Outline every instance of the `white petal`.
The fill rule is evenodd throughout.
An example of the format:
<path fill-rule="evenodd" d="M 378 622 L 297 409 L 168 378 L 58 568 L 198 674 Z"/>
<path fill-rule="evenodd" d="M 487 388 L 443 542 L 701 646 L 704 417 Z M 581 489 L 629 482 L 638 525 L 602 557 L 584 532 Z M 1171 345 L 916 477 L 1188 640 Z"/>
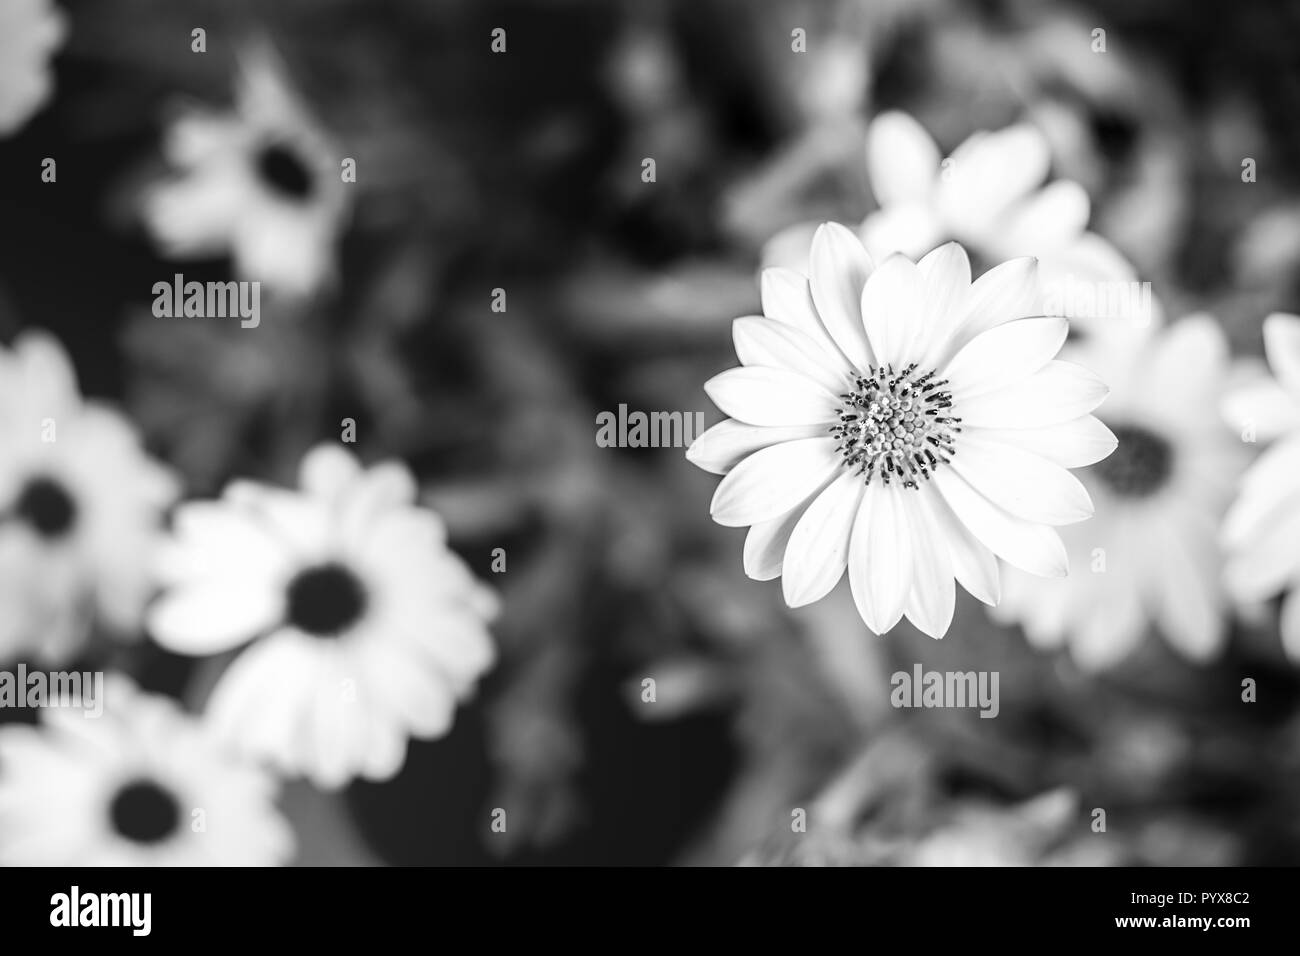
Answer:
<path fill-rule="evenodd" d="M 976 133 L 955 149 L 951 158 L 951 176 L 940 178 L 938 202 L 958 239 L 968 236 L 989 241 L 998 238 L 996 231 L 1005 227 L 1004 218 L 1012 207 L 1045 179 L 1050 165 L 1050 150 L 1043 135 L 1032 127 L 1021 125 L 990 133 Z"/>
<path fill-rule="evenodd" d="M 1072 656 L 1082 670 L 1096 672 L 1113 666 L 1129 655 L 1145 633 L 1147 622 L 1143 613 L 1137 588 L 1129 581 L 1118 582 L 1111 578 L 1100 597 L 1092 603 L 1080 624 L 1070 645 Z"/>
<path fill-rule="evenodd" d="M 800 607 L 818 600 L 831 591 L 844 573 L 851 534 L 865 487 L 863 479 L 846 471 L 820 494 L 803 513 L 790 536 L 782 568 L 782 584 L 785 601 L 791 608 Z"/>
<path fill-rule="evenodd" d="M 760 254 L 760 264 L 763 269 L 776 268 L 791 270 L 805 277 L 809 270 L 809 252 L 813 236 L 819 223 L 815 222 L 800 222 L 787 227 L 779 231 L 763 244 Z"/>
<path fill-rule="evenodd" d="M 874 633 L 883 634 L 892 628 L 900 619 L 912 585 L 912 551 L 911 530 L 898 495 L 913 492 L 895 484 L 888 486 L 874 482 L 867 487 L 854 527 L 850 544 L 849 574 L 852 593 L 863 620 Z"/>
<path fill-rule="evenodd" d="M 163 583 L 179 583 L 216 578 L 244 579 L 252 584 L 282 575 L 290 565 L 287 552 L 279 545 L 268 529 L 240 510 L 224 502 L 197 501 L 180 504 L 173 517 L 173 536 L 159 550 L 155 571 Z"/>
<path fill-rule="evenodd" d="M 783 369 L 797 373 L 822 385 L 837 396 L 849 387 L 846 365 L 838 352 L 829 354 L 814 340 L 795 327 L 765 317 L 743 317 L 733 321 L 733 339 L 738 357 L 743 365 Z"/>
<path fill-rule="evenodd" d="M 976 538 L 961 521 L 936 488 L 921 490 L 927 499 L 930 511 L 949 547 L 949 556 L 955 578 L 968 593 L 987 605 L 996 606 L 1001 598 L 1000 576 L 997 561 L 992 552 Z"/>
<path fill-rule="evenodd" d="M 971 426 L 983 428 L 1034 428 L 1066 422 L 1088 414 L 1104 400 L 1109 390 L 1099 378 L 1079 365 L 1054 359 L 1038 372 L 1017 384 L 966 400 L 952 409 L 962 420 L 963 427 Z"/>
<path fill-rule="evenodd" d="M 950 381 L 952 398 L 956 401 L 996 390 L 1024 379 L 1043 368 L 1059 351 L 1068 333 L 1068 321 L 1063 318 L 1029 318 L 1016 320 L 993 328 L 975 337 L 956 354 L 941 375 Z"/>
<path fill-rule="evenodd" d="M 304 561 L 319 558 L 331 545 L 334 534 L 332 508 L 337 502 L 244 480 L 234 480 L 223 491 L 223 502 L 237 508 L 261 525 L 274 539 L 281 550 Z"/>
<path fill-rule="evenodd" d="M 1036 250 L 1052 247 L 1062 240 L 1077 236 L 1085 230 L 1090 213 L 1090 205 L 1087 193 L 1078 183 L 1068 180 L 1059 180 L 1049 184 L 1026 199 L 1011 211 L 1010 220 L 1006 226 L 1006 242 L 1009 248 L 1020 249 L 1019 255 L 1036 254 Z"/>
<path fill-rule="evenodd" d="M 872 269 L 872 262 L 860 240 L 849 230 L 837 223 L 825 223 L 816 231 L 810 255 L 812 296 L 822 322 L 844 355 L 859 369 L 865 369 L 874 364 L 863 324 L 861 312 L 861 295 Z"/>
<path fill-rule="evenodd" d="M 257 642 L 237 656 L 218 681 L 205 710 L 205 719 L 217 739 L 248 756 L 265 760 L 283 772 L 295 774 L 307 771 L 310 760 L 308 736 L 311 699 L 317 690 L 322 662 L 328 658 L 327 650 L 310 646 L 312 639 L 286 628 Z"/>
<path fill-rule="evenodd" d="M 811 285 L 807 277 L 790 269 L 778 268 L 768 268 L 762 271 L 760 283 L 762 308 L 765 316 L 794 327 L 818 343 L 828 355 L 839 358 L 842 354 L 819 317 L 812 298 Z"/>
<path fill-rule="evenodd" d="M 1090 497 L 1081 483 L 1069 471 L 1038 456 L 1006 444 L 984 440 L 974 430 L 958 436 L 955 455 L 950 466 L 976 490 L 996 505 L 1013 515 L 1028 521 L 1054 525 L 1072 524 L 1090 518 L 1094 510 Z"/>
<path fill-rule="evenodd" d="M 1300 511 L 1292 510 L 1276 515 L 1273 521 L 1259 528 L 1249 546 L 1232 555 L 1225 569 L 1225 580 L 1230 591 L 1241 600 L 1263 600 L 1283 589 L 1295 576 L 1300 560 L 1296 542 L 1300 541 Z"/>
<path fill-rule="evenodd" d="M 376 621 L 377 634 L 397 639 L 407 651 L 420 656 L 435 665 L 459 697 L 468 695 L 477 681 L 496 661 L 496 650 L 489 633 L 477 615 L 450 611 L 435 601 L 422 602 L 417 599 L 404 613 L 392 615 L 388 621 Z"/>
<path fill-rule="evenodd" d="M 873 259 L 899 253 L 912 257 L 921 256 L 943 241 L 947 231 L 933 207 L 929 203 L 913 202 L 893 205 L 873 212 L 866 217 L 859 228 L 861 239 Z"/>
<path fill-rule="evenodd" d="M 940 360 L 946 360 L 956 353 L 962 346 L 981 333 L 1009 321 L 1041 314 L 1037 260 L 1028 257 L 1009 260 L 987 271 L 972 283 L 968 298 L 967 310 Z"/>
<path fill-rule="evenodd" d="M 1067 422 L 1036 428 L 1016 428 L 1000 429 L 968 428 L 962 435 L 974 435 L 981 439 L 1011 445 L 1039 456 L 1064 468 L 1077 468 L 1093 464 L 1109 456 L 1117 446 L 1117 438 L 1105 424 L 1092 415 L 1085 415 Z"/>
<path fill-rule="evenodd" d="M 955 582 L 948 540 L 933 512 L 933 500 L 939 497 L 923 491 L 907 495 L 907 504 L 913 531 L 914 559 L 914 573 L 907 615 L 915 626 L 932 638 L 940 639 L 945 635 L 951 624 L 955 608 Z"/>
<path fill-rule="evenodd" d="M 1133 400 L 1153 414 L 1164 414 L 1175 420 L 1184 418 L 1189 407 L 1214 408 L 1218 403 L 1228 371 L 1228 345 L 1222 329 L 1214 319 L 1204 315 L 1183 318 L 1152 339 L 1149 352 L 1143 364 L 1138 387 L 1134 389 Z"/>
<path fill-rule="evenodd" d="M 1300 316 L 1274 312 L 1266 318 L 1264 324 L 1265 349 L 1269 364 L 1281 384 L 1294 396 L 1300 399 Z"/>
<path fill-rule="evenodd" d="M 284 612 L 284 594 L 274 586 L 253 587 L 245 581 L 216 583 L 180 587 L 159 598 L 148 612 L 147 628 L 160 645 L 170 650 L 191 655 L 207 655 L 230 649 L 268 630 L 278 622 Z"/>
<path fill-rule="evenodd" d="M 924 200 L 930 193 L 936 181 L 940 158 L 938 148 L 926 130 L 910 116 L 901 112 L 894 111 L 881 114 L 873 120 L 867 131 L 866 154 L 867 173 L 873 194 L 882 206 L 905 202 Z"/>
<path fill-rule="evenodd" d="M 734 527 L 751 525 L 777 517 L 787 512 L 829 479 L 843 463 L 832 437 L 784 442 L 755 452 L 736 465 L 720 482 L 712 501 L 711 513 L 716 523 Z"/>
<path fill-rule="evenodd" d="M 1213 530 L 1208 526 L 1201 533 L 1167 514 L 1151 515 L 1153 519 L 1146 531 L 1147 543 L 1153 553 L 1158 554 L 1160 566 L 1155 576 L 1157 619 L 1167 641 L 1192 660 L 1205 661 L 1221 649 L 1225 632 L 1220 595 L 1217 554 L 1214 547 Z"/>
<path fill-rule="evenodd" d="M 141 215 L 147 230 L 166 255 L 186 256 L 214 253 L 228 248 L 238 220 L 237 211 L 252 198 L 252 192 L 244 177 L 222 170 L 200 176 L 189 176 L 162 181 L 143 191 L 140 204 Z"/>
<path fill-rule="evenodd" d="M 697 437 L 686 451 L 686 458 L 698 467 L 713 474 L 724 475 L 732 469 L 737 462 L 758 450 L 780 442 L 827 435 L 827 426 L 822 424 L 772 427 L 750 425 L 728 418 L 716 424 Z"/>
<path fill-rule="evenodd" d="M 861 295 L 861 313 L 873 354 L 878 365 L 892 364 L 895 369 L 902 369 L 913 356 L 911 347 L 916 337 L 922 315 L 923 293 L 922 277 L 916 265 L 904 256 L 894 255 L 885 260 L 867 280 Z"/>
<path fill-rule="evenodd" d="M 1068 559 L 1063 543 L 1054 528 L 1017 518 L 998 507 L 976 491 L 959 475 L 950 468 L 942 467 L 935 471 L 932 481 L 961 521 L 979 541 L 1008 563 L 1025 571 L 1045 577 L 1064 577 L 1068 572 Z"/>
<path fill-rule="evenodd" d="M 1224 523 L 1223 542 L 1231 548 L 1243 547 L 1262 532 L 1261 526 L 1275 523 L 1276 515 L 1285 512 L 1296 500 L 1297 486 L 1293 478 L 1300 469 L 1300 435 L 1295 435 L 1281 441 L 1266 450 L 1247 472 L 1241 481 L 1239 494 L 1229 510 Z"/>
<path fill-rule="evenodd" d="M 757 367 L 743 367 L 723 371 L 704 384 L 705 392 L 725 414 L 747 424 L 763 426 L 803 425 L 834 422 L 840 402 L 837 396 L 811 379 L 790 371 Z"/>
<path fill-rule="evenodd" d="M 341 500 L 340 525 L 347 541 L 363 540 L 371 531 L 380 516 L 395 509 L 404 509 L 414 505 L 418 490 L 414 476 L 404 463 L 393 461 L 385 461 L 377 463 L 357 476 L 352 486 Z"/>
<path fill-rule="evenodd" d="M 1251 432 L 1258 441 L 1267 441 L 1300 429 L 1300 401 L 1270 376 L 1239 385 L 1226 394 L 1222 401 L 1222 416 L 1240 436 Z"/>
<path fill-rule="evenodd" d="M 337 501 L 342 494 L 361 473 L 361 466 L 354 456 L 344 449 L 335 444 L 322 444 L 311 449 L 304 457 L 300 465 L 299 483 L 302 490 L 332 502 Z"/>
<path fill-rule="evenodd" d="M 753 524 L 747 533 L 743 549 L 743 565 L 746 575 L 752 579 L 760 581 L 772 580 L 782 574 L 784 557 L 790 537 L 805 508 L 821 490 L 819 489 L 800 504 L 778 517 Z"/>
<path fill-rule="evenodd" d="M 21 394 L 25 400 L 38 408 L 45 416 L 56 417 L 67 411 L 67 402 L 79 403 L 80 394 L 75 372 L 66 351 L 54 336 L 41 330 L 32 329 L 22 332 L 14 342 L 13 350 L 18 362 Z"/>
<path fill-rule="evenodd" d="M 958 324 L 964 320 L 967 310 L 971 284 L 970 264 L 965 250 L 956 242 L 948 242 L 926 254 L 916 265 L 924 282 L 921 323 L 914 345 L 920 365 L 926 369 L 935 368 Z"/>

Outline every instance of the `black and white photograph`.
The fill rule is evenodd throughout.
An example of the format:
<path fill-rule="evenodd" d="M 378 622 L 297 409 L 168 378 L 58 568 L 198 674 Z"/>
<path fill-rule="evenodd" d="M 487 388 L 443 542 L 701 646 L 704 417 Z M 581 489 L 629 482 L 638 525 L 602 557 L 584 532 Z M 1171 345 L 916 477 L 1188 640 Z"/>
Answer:
<path fill-rule="evenodd" d="M 1223 878 L 1151 879 L 1088 909 L 1114 935 L 1162 925 L 1240 941 L 1254 914 L 1230 873 L 1300 861 L 1300 3 L 1020 0 L 0 0 L 0 867 L 43 868 L 61 890 L 33 920 L 55 927 L 146 926 L 148 908 L 106 905 L 118 867 L 661 868 L 1211 868 Z M 94 867 L 96 885 L 56 875 Z"/>

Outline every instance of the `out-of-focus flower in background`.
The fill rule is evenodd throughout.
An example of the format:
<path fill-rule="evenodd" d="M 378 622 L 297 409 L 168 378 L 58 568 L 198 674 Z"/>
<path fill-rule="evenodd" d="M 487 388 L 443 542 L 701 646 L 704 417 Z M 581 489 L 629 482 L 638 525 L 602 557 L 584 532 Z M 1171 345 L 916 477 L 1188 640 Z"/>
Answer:
<path fill-rule="evenodd" d="M 764 316 L 737 319 L 733 333 L 742 367 L 720 373 L 705 388 L 728 418 L 696 440 L 687 456 L 704 469 L 724 474 L 710 509 L 717 523 L 750 528 L 745 547 L 746 572 L 760 580 L 782 575 L 785 601 L 795 608 L 825 597 L 847 569 L 862 620 L 877 634 L 890 630 L 904 614 L 926 634 L 942 638 L 953 619 L 956 580 L 987 604 L 999 600 L 995 554 L 1035 575 L 1066 575 L 1066 553 L 1054 526 L 1082 521 L 1093 513 L 1088 494 L 1067 468 L 1102 459 L 1114 447 L 1108 432 L 1089 414 L 1106 396 L 1106 385 L 1082 367 L 1053 360 L 1068 334 L 1064 318 L 1034 318 L 1038 289 L 1034 259 L 1012 260 L 971 282 L 969 261 L 958 243 L 945 244 L 915 264 L 903 255 L 890 256 L 877 270 L 858 237 L 840 225 L 826 224 L 815 235 L 810 256 L 811 281 L 783 269 L 763 276 Z"/>
<path fill-rule="evenodd" d="M 21 126 L 45 103 L 53 89 L 53 76 L 49 60 L 65 39 L 67 24 L 64 15 L 50 0 L 9 0 L 0 7 L 0 136 L 11 133 Z"/>
<path fill-rule="evenodd" d="M 81 398 L 74 369 L 61 345 L 49 334 L 30 331 L 22 333 L 11 349 L 0 349 L 0 564 L 0 661 L 28 654 L 41 661 L 60 662 L 77 652 L 97 621 L 126 638 L 134 635 L 153 587 L 152 558 L 162 530 L 162 515 L 180 493 L 172 473 L 145 453 L 133 424 L 108 406 Z"/>
<path fill-rule="evenodd" d="M 944 159 L 930 134 L 907 113 L 887 112 L 873 119 L 866 137 L 867 176 L 880 209 L 868 215 L 861 225 L 862 238 L 872 256 L 878 259 L 897 251 L 916 259 L 946 240 L 957 240 L 974 255 L 981 268 L 1021 256 L 1036 256 L 1040 263 L 1040 283 L 1063 299 L 1070 283 L 1093 285 L 1105 282 L 1132 282 L 1136 277 L 1133 268 L 1110 243 L 1087 229 L 1091 202 L 1081 186 L 1070 180 L 1056 180 L 1044 186 L 1052 158 L 1047 140 L 1037 129 L 1027 124 L 973 134 Z M 806 244 L 813 225 L 792 226 L 769 241 L 764 262 L 807 271 Z M 1139 314 L 1131 301 L 1119 315 L 1094 315 L 1070 309 L 1071 318 L 1129 328 L 1146 326 L 1151 316 Z"/>
<path fill-rule="evenodd" d="M 1229 588 L 1237 599 L 1247 602 L 1258 601 L 1286 591 L 1281 617 L 1282 644 L 1291 658 L 1300 663 L 1300 597 L 1296 589 L 1300 579 L 1300 550 L 1295 546 L 1300 537 L 1300 450 L 1300 316 L 1273 313 L 1264 322 L 1265 349 L 1272 377 L 1261 377 L 1232 391 L 1224 403 L 1225 414 L 1244 440 L 1275 441 L 1246 473 L 1223 527 L 1223 542 L 1230 555 L 1226 570 Z"/>
<path fill-rule="evenodd" d="M 443 523 L 433 511 L 415 506 L 416 485 L 406 466 L 385 462 L 364 470 L 346 450 L 324 444 L 307 453 L 301 464 L 300 493 L 245 481 L 233 482 L 219 501 L 183 503 L 175 516 L 175 538 L 161 554 L 161 572 L 169 589 L 150 610 L 149 631 L 167 648 L 193 655 L 217 654 L 257 638 L 220 678 L 206 712 L 218 735 L 243 752 L 268 761 L 286 774 L 306 776 L 321 786 L 335 787 L 357 776 L 384 780 L 396 774 L 404 762 L 408 734 L 424 740 L 446 734 L 458 705 L 494 661 L 494 647 L 485 624 L 496 612 L 496 599 L 446 546 Z"/>
<path fill-rule="evenodd" d="M 165 156 L 178 173 L 152 186 L 144 193 L 142 213 L 146 226 L 165 255 L 180 258 L 203 257 L 230 253 L 240 278 L 265 282 L 268 289 L 299 297 L 313 292 L 327 282 L 334 267 L 335 245 L 348 210 L 340 158 L 293 88 L 275 51 L 264 41 L 246 47 L 240 59 L 234 111 L 226 113 L 190 107 L 171 121 L 164 143 Z"/>
<path fill-rule="evenodd" d="M 294 834 L 275 808 L 276 784 L 267 773 L 237 759 L 216 744 L 203 724 L 185 714 L 170 698 L 140 692 L 127 677 L 110 673 L 102 684 L 102 715 L 75 708 L 51 708 L 43 714 L 44 725 L 0 727 L 0 866 L 256 866 L 285 864 L 294 851 Z"/>
<path fill-rule="evenodd" d="M 1003 601 L 992 614 L 1004 622 L 1019 621 L 1031 642 L 1046 649 L 1068 645 L 1076 662 L 1091 670 L 1112 666 L 1131 653 L 1153 623 L 1174 648 L 1192 660 L 1203 661 L 1220 651 L 1225 640 L 1225 604 L 1216 541 L 1218 524 L 1247 459 L 1244 447 L 1223 424 L 1218 409 L 1230 366 L 1226 341 L 1217 321 L 1207 316 L 1190 316 L 1149 337 L 1139 348 L 1125 349 L 1098 340 L 1066 347 L 1066 356 L 1096 370 L 1113 389 L 1097 415 L 1118 437 L 1118 447 L 1108 458 L 1079 473 L 1098 508 L 1093 521 L 1061 531 L 1073 568 L 1069 578 L 1045 582 L 1008 567 L 1003 577 Z"/>

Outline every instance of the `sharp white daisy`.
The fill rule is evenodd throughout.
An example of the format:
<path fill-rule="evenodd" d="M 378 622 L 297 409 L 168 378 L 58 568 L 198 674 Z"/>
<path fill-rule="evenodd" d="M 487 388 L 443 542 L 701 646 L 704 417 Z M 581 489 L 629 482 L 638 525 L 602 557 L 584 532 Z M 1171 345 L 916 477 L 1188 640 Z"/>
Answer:
<path fill-rule="evenodd" d="M 0 136 L 12 133 L 24 124 L 48 99 L 53 87 L 53 75 L 50 65 L 51 56 L 61 45 L 67 33 L 66 18 L 50 0 L 6 0 L 0 7 Z"/>
<path fill-rule="evenodd" d="M 77 709 L 50 709 L 43 713 L 44 726 L 12 725 L 0 728 L 0 866 L 259 866 L 284 864 L 293 853 L 293 833 L 275 808 L 276 782 L 262 770 L 237 760 L 216 744 L 201 723 L 182 713 L 171 699 L 139 692 L 127 678 L 109 674 L 104 683 L 104 713 L 93 720 Z"/>
<path fill-rule="evenodd" d="M 100 403 L 82 400 L 72 365 L 59 343 L 46 333 L 29 331 L 20 335 L 11 349 L 0 348 L 0 661 L 26 656 L 49 664 L 64 661 L 79 649 L 96 620 L 127 637 L 137 631 L 154 584 L 151 571 L 152 551 L 160 539 L 163 513 L 180 491 L 172 473 L 145 454 L 135 429 L 124 417 Z"/>
<path fill-rule="evenodd" d="M 150 188 L 143 197 L 143 217 L 150 232 L 166 254 L 181 258 L 230 254 L 240 278 L 261 281 L 271 290 L 299 296 L 320 288 L 333 268 L 336 240 L 347 211 L 346 192 L 333 148 L 287 81 L 282 66 L 267 46 L 256 46 L 242 58 L 234 111 L 226 114 L 193 108 L 175 117 L 167 132 L 163 150 L 178 174 Z"/>
<path fill-rule="evenodd" d="M 1267 361 L 1272 373 L 1233 390 L 1225 402 L 1225 415 L 1240 431 L 1242 439 L 1272 443 L 1246 473 L 1222 528 L 1222 540 L 1229 554 L 1225 575 L 1232 596 L 1243 602 L 1259 602 L 1282 592 L 1281 631 L 1283 645 L 1291 658 L 1300 663 L 1300 546 L 1300 459 L 1300 316 L 1279 313 L 1268 316 L 1263 326 Z"/>
<path fill-rule="evenodd" d="M 1139 335 L 1160 318 L 1158 307 L 1144 291 L 1128 261 L 1105 239 L 1087 230 L 1091 202 L 1080 184 L 1060 179 L 1043 186 L 1052 160 L 1047 140 L 1034 126 L 1024 125 L 973 134 L 945 158 L 927 131 L 913 117 L 899 111 L 878 115 L 867 129 L 867 178 L 880 208 L 865 218 L 859 230 L 870 255 L 879 260 L 896 251 L 915 259 L 947 240 L 956 240 L 985 266 L 1026 255 L 1038 258 L 1044 310 L 1078 320 L 1081 331 Z M 806 271 L 808 243 L 813 224 L 796 225 L 773 238 L 765 251 L 764 262 Z"/>
<path fill-rule="evenodd" d="M 1225 637 L 1223 591 L 1216 531 L 1246 460 L 1243 444 L 1223 425 L 1218 409 L 1229 370 L 1228 346 L 1219 325 L 1209 316 L 1190 316 L 1169 326 L 1132 350 L 1096 342 L 1068 346 L 1065 355 L 1097 371 L 1113 390 L 1098 416 L 1119 440 L 1114 454 L 1078 474 L 1099 509 L 1093 521 L 1061 531 L 1075 572 L 1066 579 L 1044 583 L 1010 568 L 1003 570 L 1003 599 L 993 616 L 1021 624 L 1032 643 L 1049 649 L 1067 645 L 1079 666 L 1093 670 L 1114 665 L 1133 651 L 1153 623 L 1168 643 L 1189 659 L 1205 660 L 1221 650 Z"/>
<path fill-rule="evenodd" d="M 364 469 L 338 446 L 319 446 L 303 458 L 299 493 L 244 481 L 231 483 L 219 501 L 182 503 L 174 519 L 175 538 L 163 556 L 161 573 L 170 588 L 151 609 L 149 628 L 163 646 L 186 654 L 213 654 L 256 639 L 219 679 L 206 712 L 220 736 L 242 750 L 329 788 L 357 776 L 386 780 L 404 763 L 407 737 L 431 738 L 443 735 L 451 725 L 458 700 L 467 696 L 495 658 L 486 622 L 495 613 L 496 599 L 447 547 L 443 523 L 432 511 L 415 505 L 416 487 L 408 468 L 391 462 Z"/>
<path fill-rule="evenodd" d="M 1093 513 L 1090 497 L 1068 468 L 1099 461 L 1115 446 L 1111 434 L 1090 414 L 1108 392 L 1102 381 L 1083 367 L 1054 359 L 1068 332 L 1065 318 L 1037 317 L 1036 262 L 1025 258 L 1001 264 L 972 283 L 966 253 L 950 242 L 915 262 L 895 254 L 876 268 L 858 237 L 841 225 L 825 224 L 812 239 L 810 279 L 785 268 L 767 269 L 762 276 L 763 316 L 741 317 L 733 326 L 740 367 L 723 372 L 705 384 L 707 393 L 729 418 L 698 437 L 687 457 L 705 470 L 725 475 L 712 500 L 712 515 L 720 525 L 750 527 L 744 549 L 744 570 L 759 581 L 781 576 L 786 602 L 795 608 L 827 595 L 846 570 L 861 617 L 873 632 L 885 633 L 905 615 L 926 634 L 941 638 L 952 622 L 955 579 L 980 600 L 994 605 L 1000 596 L 996 555 L 1029 572 L 1050 577 L 1067 574 L 1066 552 L 1054 526 L 1081 521 Z"/>

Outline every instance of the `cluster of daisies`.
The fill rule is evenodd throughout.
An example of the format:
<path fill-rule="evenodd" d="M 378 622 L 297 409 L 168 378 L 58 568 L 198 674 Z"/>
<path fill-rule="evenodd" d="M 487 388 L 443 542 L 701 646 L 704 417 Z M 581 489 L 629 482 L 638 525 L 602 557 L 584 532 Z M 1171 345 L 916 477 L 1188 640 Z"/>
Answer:
<path fill-rule="evenodd" d="M 868 128 L 865 165 L 878 207 L 856 230 L 832 223 L 793 226 L 768 242 L 761 280 L 762 315 L 736 319 L 732 332 L 740 366 L 717 374 L 704 388 L 727 418 L 700 437 L 687 452 L 694 464 L 721 477 L 710 510 L 719 525 L 746 528 L 743 568 L 756 581 L 781 577 L 784 600 L 794 608 L 822 599 L 845 577 L 865 626 L 879 635 L 906 618 L 923 633 L 941 639 L 953 621 L 957 583 L 1040 648 L 1067 648 L 1079 665 L 1095 671 L 1125 659 L 1153 627 L 1190 660 L 1207 660 L 1224 646 L 1229 610 L 1290 591 L 1281 609 L 1283 645 L 1300 662 L 1300 488 L 1292 478 L 1300 461 L 1300 317 L 1273 314 L 1263 324 L 1271 374 L 1232 360 L 1218 323 L 1201 314 L 1166 323 L 1159 306 L 1136 295 L 1110 298 L 1115 308 L 1059 314 L 1061 283 L 1128 288 L 1135 270 L 1108 241 L 1088 230 L 1089 200 L 1078 183 L 1047 180 L 1050 155 L 1045 137 L 1028 125 L 974 135 L 945 158 L 915 119 L 897 112 L 879 115 Z M 1252 449 L 1276 442 L 1251 466 Z M 986 268 L 973 279 L 971 258 Z"/>
<path fill-rule="evenodd" d="M 132 424 L 115 410 L 81 398 L 71 365 L 60 346 L 46 334 L 28 332 L 0 354 L 0 642 L 0 660 L 34 660 L 54 669 L 73 660 L 100 634 L 129 639 L 143 631 L 168 650 L 196 657 L 231 653 L 199 718 L 188 717 L 167 699 L 138 692 L 125 677 L 111 673 L 104 689 L 104 718 L 92 719 L 78 710 L 50 711 L 43 726 L 0 727 L 0 864 L 243 864 L 284 862 L 294 845 L 272 802 L 276 779 L 300 777 L 329 789 L 356 779 L 388 780 L 402 768 L 408 740 L 440 737 L 495 656 L 487 625 L 496 613 L 496 598 L 449 548 L 441 518 L 419 504 L 412 472 L 394 461 L 365 467 L 339 445 L 321 444 L 303 457 L 297 489 L 233 480 L 217 501 L 182 501 L 176 476 L 146 453 Z"/>
<path fill-rule="evenodd" d="M 294 852 L 294 836 L 274 805 L 280 779 L 301 777 L 323 788 L 393 777 L 403 765 L 409 740 L 441 737 L 495 656 L 488 628 L 497 599 L 449 548 L 442 520 L 418 502 L 415 478 L 400 462 L 364 466 L 340 445 L 320 444 L 302 458 L 297 489 L 237 479 L 214 501 L 184 501 L 177 475 L 147 453 L 133 424 L 113 408 L 82 397 L 72 364 L 59 343 L 45 333 L 25 332 L 0 357 L 0 663 L 26 660 L 57 669 L 103 642 L 148 635 L 165 649 L 225 664 L 199 716 L 186 715 L 172 700 L 140 691 L 125 675 L 109 673 L 98 720 L 79 710 L 50 710 L 39 725 L 0 727 L 0 865 L 243 865 L 284 863 Z M 268 47 L 254 47 L 241 60 L 233 112 L 189 111 L 174 118 L 163 148 L 176 171 L 144 195 L 144 221 L 164 253 L 177 256 L 230 253 L 236 270 L 284 296 L 310 296 L 324 283 L 346 209 L 337 161 Z M 50 94 L 49 58 L 64 33 L 64 20 L 46 0 L 15 0 L 0 11 L 0 51 L 28 82 L 0 85 L 0 134 L 18 128 Z"/>
<path fill-rule="evenodd" d="M 913 118 L 889 112 L 867 130 L 866 165 L 877 209 L 854 229 L 832 223 L 798 225 L 771 239 L 761 280 L 762 314 L 734 322 L 738 366 L 713 377 L 705 389 L 727 418 L 691 445 L 689 460 L 721 477 L 710 510 L 718 524 L 747 528 L 742 564 L 754 580 L 777 579 L 791 608 L 822 600 L 844 577 L 867 628 L 883 634 L 904 619 L 938 639 L 953 622 L 958 584 L 1042 648 L 1066 647 L 1081 666 L 1098 669 L 1123 660 L 1152 626 L 1189 659 L 1205 660 L 1222 648 L 1229 609 L 1284 594 L 1280 625 L 1285 649 L 1300 661 L 1300 397 L 1300 316 L 1270 315 L 1264 325 L 1269 370 L 1233 363 L 1218 324 L 1204 315 L 1169 322 L 1135 296 L 1110 314 L 1050 314 L 1047 292 L 1064 284 L 1134 284 L 1133 266 L 1089 226 L 1089 197 L 1076 182 L 1049 181 L 1050 148 L 1029 125 L 973 135 L 947 158 Z M 0 353 L 0 660 L 65 665 L 95 641 L 148 635 L 166 649 L 224 664 L 199 716 L 110 674 L 102 720 L 53 710 L 40 725 L 0 728 L 0 864 L 276 864 L 293 855 L 294 836 L 274 805 L 280 779 L 302 777 L 324 788 L 393 777 L 403 766 L 408 740 L 440 737 L 493 661 L 494 596 L 450 549 L 441 519 L 419 503 L 413 474 L 396 461 L 365 466 L 338 445 L 322 444 L 303 456 L 296 489 L 237 479 L 214 501 L 192 501 L 120 412 L 82 397 L 71 362 L 54 338 L 29 331 Z M 323 290 L 350 209 L 336 151 L 269 46 L 250 46 L 240 56 L 229 109 L 189 109 L 172 117 L 162 145 L 170 171 L 142 195 L 142 222 L 163 255 L 176 258 L 229 254 L 237 277 L 260 280 L 273 294 L 302 300 Z M 50 61 L 67 29 L 50 0 L 7 0 L 0 12 L 0 136 L 19 128 L 51 95 Z"/>

